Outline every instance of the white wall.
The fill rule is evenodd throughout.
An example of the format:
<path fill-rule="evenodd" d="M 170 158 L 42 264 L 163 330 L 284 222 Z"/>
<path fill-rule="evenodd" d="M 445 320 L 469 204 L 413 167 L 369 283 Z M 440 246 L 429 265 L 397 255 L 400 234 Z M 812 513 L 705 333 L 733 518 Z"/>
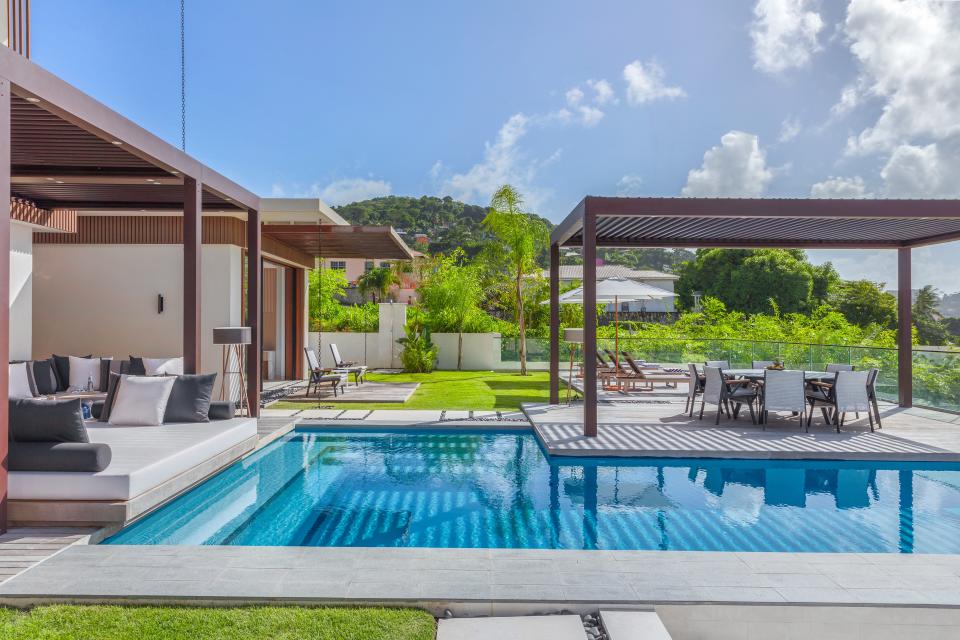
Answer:
<path fill-rule="evenodd" d="M 395 341 L 404 336 L 407 305 L 402 303 L 380 303 L 379 308 L 379 329 L 378 333 L 342 332 L 309 332 L 309 346 L 318 354 L 322 367 L 333 367 L 333 359 L 330 344 L 335 343 L 343 360 L 365 364 L 371 368 L 401 368 L 399 355 L 403 348 Z"/>
<path fill-rule="evenodd" d="M 33 326 L 33 357 L 42 358 L 54 353 L 65 355 L 84 355 L 88 353 L 124 359 L 129 356 L 166 357 L 182 355 L 183 297 L 182 293 L 183 249 L 181 245 L 35 245 L 34 250 Z M 241 317 L 241 249 L 231 245 L 204 245 L 202 249 L 201 322 L 203 340 L 200 368 L 202 372 L 219 372 L 221 368 L 221 348 L 212 344 L 212 329 L 217 326 L 239 325 Z M 164 295 L 164 312 L 158 314 L 157 295 Z"/>
<path fill-rule="evenodd" d="M 26 360 L 31 358 L 32 345 L 33 270 L 32 229 L 28 226 L 12 221 L 11 226 L 10 272 L 9 333 L 10 360 Z"/>
<path fill-rule="evenodd" d="M 493 370 L 499 368 L 500 362 L 500 345 L 501 337 L 499 333 L 473 333 L 463 335 L 462 363 L 461 370 Z M 456 370 L 458 357 L 459 345 L 458 333 L 433 333 L 430 338 L 439 349 L 437 368 L 443 370 Z"/>

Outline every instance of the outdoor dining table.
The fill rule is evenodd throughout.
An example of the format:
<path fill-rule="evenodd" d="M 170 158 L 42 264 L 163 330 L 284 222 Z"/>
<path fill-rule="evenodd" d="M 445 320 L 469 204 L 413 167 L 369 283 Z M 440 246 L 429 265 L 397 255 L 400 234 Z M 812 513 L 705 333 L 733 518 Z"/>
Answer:
<path fill-rule="evenodd" d="M 760 380 L 764 378 L 766 369 L 758 369 L 746 368 L 744 369 L 727 369 L 723 372 L 730 376 L 744 378 L 752 380 Z M 806 370 L 804 372 L 805 380 L 821 380 L 819 381 L 832 380 L 836 377 L 834 372 Z"/>

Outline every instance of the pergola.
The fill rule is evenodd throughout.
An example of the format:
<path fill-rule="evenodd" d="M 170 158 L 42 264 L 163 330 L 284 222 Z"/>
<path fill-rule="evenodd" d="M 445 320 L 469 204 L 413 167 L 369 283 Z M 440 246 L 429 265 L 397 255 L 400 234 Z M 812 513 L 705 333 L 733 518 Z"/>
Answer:
<path fill-rule="evenodd" d="M 896 249 L 898 253 L 898 326 L 911 327 L 911 249 L 960 239 L 960 200 L 749 199 L 739 198 L 624 198 L 586 196 L 551 234 L 550 261 L 550 403 L 559 403 L 559 272 L 561 247 L 581 247 L 583 264 L 584 318 L 583 350 L 588 366 L 584 366 L 584 436 L 597 435 L 597 369 L 589 365 L 596 348 L 596 247 L 637 248 L 665 247 L 720 248 Z M 898 331 L 898 390 L 900 407 L 912 407 L 912 331 Z"/>

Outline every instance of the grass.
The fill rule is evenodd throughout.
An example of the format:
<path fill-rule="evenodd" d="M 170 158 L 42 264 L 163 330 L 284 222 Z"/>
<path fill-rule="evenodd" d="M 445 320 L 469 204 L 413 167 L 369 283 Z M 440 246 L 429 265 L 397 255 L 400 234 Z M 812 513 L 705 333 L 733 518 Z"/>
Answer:
<path fill-rule="evenodd" d="M 513 372 L 467 371 L 436 371 L 426 374 L 395 374 L 371 373 L 366 376 L 369 381 L 389 383 L 419 382 L 420 386 L 406 403 L 341 403 L 323 400 L 320 404 L 325 407 L 370 410 L 376 409 L 477 410 L 518 410 L 523 402 L 547 402 L 549 398 L 549 377 L 547 372 L 533 372 L 525 377 Z M 269 406 L 273 409 L 304 409 L 316 406 L 310 403 L 281 401 Z"/>
<path fill-rule="evenodd" d="M 89 606 L 40 606 L 24 612 L 0 608 L 0 638 L 8 640 L 127 640 L 134 637 L 155 640 L 289 640 L 433 640 L 435 633 L 435 620 L 425 611 L 405 609 L 352 608 L 263 607 L 217 608 Z"/>

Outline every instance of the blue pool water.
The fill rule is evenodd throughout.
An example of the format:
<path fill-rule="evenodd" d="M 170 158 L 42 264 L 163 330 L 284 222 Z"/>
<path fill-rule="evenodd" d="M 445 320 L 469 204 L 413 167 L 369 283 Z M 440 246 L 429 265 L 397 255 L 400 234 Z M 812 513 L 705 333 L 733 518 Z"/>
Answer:
<path fill-rule="evenodd" d="M 299 429 L 234 465 L 107 540 L 105 544 L 206 544 L 229 545 L 460 547 L 839 552 L 960 553 L 960 464 L 682 459 L 632 459 L 546 458 L 531 432 L 342 431 Z"/>

